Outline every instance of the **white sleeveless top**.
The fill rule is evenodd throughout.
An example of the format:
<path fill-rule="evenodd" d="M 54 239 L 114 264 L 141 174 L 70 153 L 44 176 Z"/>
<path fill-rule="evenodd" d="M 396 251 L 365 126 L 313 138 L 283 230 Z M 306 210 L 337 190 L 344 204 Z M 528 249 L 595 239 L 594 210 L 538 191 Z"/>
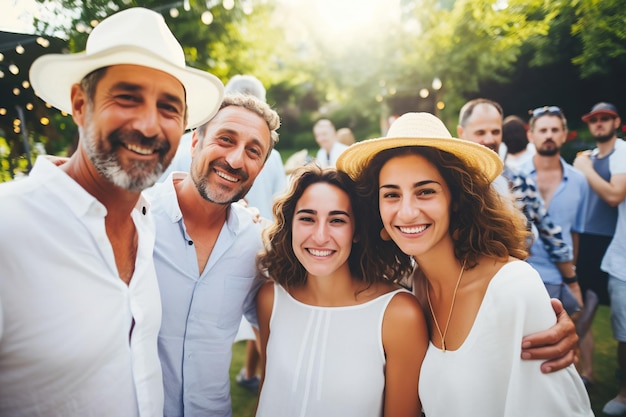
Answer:
<path fill-rule="evenodd" d="M 395 294 L 407 291 L 400 289 L 359 305 L 342 307 L 322 307 L 306 305 L 291 297 L 283 287 L 274 284 L 275 299 L 270 320 L 270 336 L 268 341 L 265 379 L 260 396 L 256 417 L 382 417 L 385 380 L 385 358 L 382 340 L 382 323 L 385 310 Z"/>

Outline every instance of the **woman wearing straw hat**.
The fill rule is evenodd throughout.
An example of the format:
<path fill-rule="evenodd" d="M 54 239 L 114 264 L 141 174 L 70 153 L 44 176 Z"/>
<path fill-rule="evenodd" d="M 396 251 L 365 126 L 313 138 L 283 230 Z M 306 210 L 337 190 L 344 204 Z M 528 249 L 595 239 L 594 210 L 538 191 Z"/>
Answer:
<path fill-rule="evenodd" d="M 367 259 L 374 265 L 381 259 L 397 259 L 402 264 L 417 263 L 414 290 L 427 314 L 430 327 L 430 343 L 420 372 L 420 397 L 427 417 L 467 415 L 496 416 L 530 415 L 535 416 L 593 416 L 585 388 L 573 364 L 546 377 L 542 374 L 539 361 L 521 360 L 522 337 L 554 326 L 555 320 L 548 296 L 537 272 L 524 262 L 528 233 L 522 220 L 490 184 L 502 169 L 502 163 L 497 154 L 483 146 L 453 138 L 440 120 L 427 113 L 410 113 L 402 116 L 392 125 L 387 137 L 358 143 L 344 152 L 338 161 L 338 167 L 357 180 L 364 197 L 370 201 L 369 238 L 374 241 Z"/>

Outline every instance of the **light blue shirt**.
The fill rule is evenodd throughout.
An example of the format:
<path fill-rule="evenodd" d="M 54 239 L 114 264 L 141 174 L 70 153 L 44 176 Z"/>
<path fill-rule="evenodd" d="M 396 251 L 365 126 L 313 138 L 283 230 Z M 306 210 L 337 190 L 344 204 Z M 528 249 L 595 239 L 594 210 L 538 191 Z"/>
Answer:
<path fill-rule="evenodd" d="M 231 204 L 227 219 L 218 237 L 204 271 L 198 274 L 198 264 L 194 244 L 186 230 L 173 184 L 173 179 L 185 178 L 185 173 L 175 173 L 164 182 L 151 189 L 152 211 L 157 230 L 154 257 L 163 306 L 162 323 L 158 341 L 159 355 L 162 363 L 165 394 L 164 416 L 169 417 L 191 417 L 195 416 L 228 417 L 232 415 L 231 405 L 229 371 L 232 353 L 232 345 L 243 314 L 253 325 L 257 324 L 255 298 L 260 282 L 255 279 L 256 273 L 255 258 L 258 251 L 262 249 L 261 226 L 253 222 L 251 212 L 237 204 Z"/>
<path fill-rule="evenodd" d="M 553 222 L 561 227 L 563 240 L 569 245 L 573 247 L 572 232 L 577 233 L 581 231 L 584 223 L 584 204 L 588 191 L 587 181 L 584 175 L 561 158 L 561 164 L 563 172 L 563 177 L 548 207 L 548 213 Z M 562 280 L 561 274 L 551 259 L 540 239 L 536 239 L 530 249 L 531 255 L 527 260 L 540 274 L 545 284 L 560 284 Z M 537 184 L 537 174 L 533 160 L 523 166 L 522 171 Z"/>

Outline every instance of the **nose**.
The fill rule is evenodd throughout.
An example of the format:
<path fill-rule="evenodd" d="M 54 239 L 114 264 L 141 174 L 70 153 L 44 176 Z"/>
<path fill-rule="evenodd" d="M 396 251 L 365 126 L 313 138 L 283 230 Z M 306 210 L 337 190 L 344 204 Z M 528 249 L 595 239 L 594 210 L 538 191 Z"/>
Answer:
<path fill-rule="evenodd" d="M 482 143 L 484 146 L 491 147 L 496 143 L 496 140 L 493 134 L 489 133 L 483 137 L 483 143 Z"/>
<path fill-rule="evenodd" d="M 411 198 L 403 198 L 400 204 L 400 207 L 398 213 L 398 218 L 403 221 L 410 222 L 414 220 L 418 216 L 420 212 L 419 207 L 417 201 Z"/>
<path fill-rule="evenodd" d="M 142 134 L 146 137 L 157 137 L 161 131 L 159 121 L 159 112 L 156 103 L 152 104 L 145 103 L 134 119 L 133 128 Z"/>
<path fill-rule="evenodd" d="M 230 149 L 225 159 L 232 168 L 237 169 L 242 168 L 244 165 L 245 149 L 243 145 L 241 146 L 236 146 Z"/>
<path fill-rule="evenodd" d="M 313 235 L 313 239 L 314 243 L 321 245 L 327 242 L 328 240 L 328 232 L 327 225 L 323 222 L 318 222 L 315 227 L 315 229 Z"/>

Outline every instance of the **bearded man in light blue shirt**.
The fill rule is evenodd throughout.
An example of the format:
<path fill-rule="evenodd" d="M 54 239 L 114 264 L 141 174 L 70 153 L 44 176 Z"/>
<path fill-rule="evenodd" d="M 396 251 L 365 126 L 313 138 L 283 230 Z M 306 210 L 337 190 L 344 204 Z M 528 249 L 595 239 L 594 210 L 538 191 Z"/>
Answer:
<path fill-rule="evenodd" d="M 589 191 L 584 175 L 565 161 L 560 155 L 560 151 L 567 138 L 567 121 L 561 109 L 555 106 L 544 106 L 533 110 L 529 125 L 528 135 L 530 142 L 534 144 L 537 150 L 532 159 L 522 166 L 522 171 L 538 185 L 538 190 L 551 218 L 562 228 L 563 238 L 567 244 L 574 248 L 574 254 L 578 253 L 578 232 L 582 230 L 584 218 L 584 202 Z M 572 314 L 582 306 L 582 296 L 576 277 L 571 279 L 563 276 L 542 244 L 536 240 L 530 248 L 530 256 L 527 260 L 539 273 L 551 297 L 562 299 L 567 310 L 567 300 L 570 300 L 568 313 Z"/>
<path fill-rule="evenodd" d="M 246 194 L 264 165 L 278 137 L 279 117 L 266 103 L 248 95 L 226 95 L 218 113 L 193 133 L 190 173 L 175 172 L 150 191 L 157 231 L 154 258 L 161 295 L 163 312 L 158 344 L 163 373 L 165 396 L 164 416 L 199 416 L 228 417 L 232 416 L 229 373 L 233 342 L 243 315 L 256 326 L 255 295 L 261 280 L 256 280 L 255 256 L 262 248 L 261 225 L 256 223 L 251 212 L 236 202 Z"/>

